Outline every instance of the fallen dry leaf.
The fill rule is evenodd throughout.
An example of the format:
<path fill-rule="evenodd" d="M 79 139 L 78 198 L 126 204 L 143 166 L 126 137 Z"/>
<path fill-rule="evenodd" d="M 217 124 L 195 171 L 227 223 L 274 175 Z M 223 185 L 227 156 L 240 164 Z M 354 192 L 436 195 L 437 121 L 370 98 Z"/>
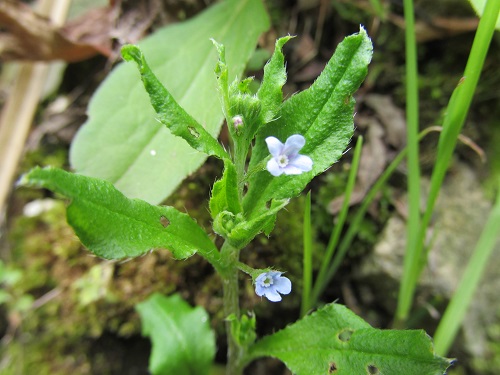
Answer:
<path fill-rule="evenodd" d="M 415 26 L 416 38 L 418 42 L 426 42 L 434 40 L 444 39 L 455 35 L 476 30 L 479 22 L 478 18 L 474 17 L 465 18 L 447 17 L 435 17 L 431 19 L 423 21 L 421 20 L 417 20 Z M 389 20 L 402 29 L 405 29 L 405 22 L 403 17 L 395 14 L 389 14 Z"/>
<path fill-rule="evenodd" d="M 98 53 L 105 53 L 110 51 L 103 47 L 98 50 L 96 46 L 69 39 L 62 29 L 55 26 L 48 19 L 37 14 L 28 6 L 18 1 L 10 0 L 5 0 L 0 3 L 0 22 L 8 32 L 0 32 L 0 57 L 2 61 L 15 60 L 48 61 L 51 60 L 63 60 L 71 62 L 80 61 L 93 56 Z"/>
<path fill-rule="evenodd" d="M 0 4 L 0 21 L 8 31 L 0 34 L 0 55 L 3 60 L 45 60 L 61 59 L 69 61 L 76 61 L 84 59 L 93 55 L 96 53 L 95 49 L 89 46 L 81 46 L 76 44 L 63 36 L 58 29 L 46 18 L 38 15 L 29 7 L 19 2 L 7 0 Z"/>
<path fill-rule="evenodd" d="M 400 150 L 406 145 L 406 124 L 404 114 L 402 110 L 394 105 L 392 99 L 388 96 L 373 94 L 363 97 L 363 102 L 375 111 L 375 116 L 366 116 L 358 115 L 356 118 L 356 123 L 359 128 L 366 129 L 365 142 L 363 146 L 355 187 L 351 195 L 349 204 L 350 206 L 361 202 L 371 187 L 384 171 L 387 164 L 394 158 L 394 150 Z M 332 214 L 337 214 L 340 210 L 343 204 L 344 196 L 340 196 L 331 201 L 328 206 L 328 211 Z"/>
<path fill-rule="evenodd" d="M 406 143 L 406 122 L 403 110 L 395 106 L 389 95 L 370 94 L 363 97 L 363 102 L 375 111 L 377 116 L 384 127 L 386 136 L 387 143 L 396 149 L 401 149 Z"/>
<path fill-rule="evenodd" d="M 354 205 L 362 201 L 368 191 L 373 184 L 383 172 L 386 166 L 388 157 L 387 154 L 387 147 L 384 141 L 384 137 L 385 133 L 383 128 L 376 118 L 364 118 L 360 117 L 358 121 L 358 125 L 362 125 L 367 127 L 366 140 L 363 146 L 359 165 L 355 187 L 351 195 L 349 205 Z M 332 200 L 328 206 L 328 211 L 332 214 L 337 214 L 343 205 L 344 197 L 343 195 Z"/>
<path fill-rule="evenodd" d="M 69 62 L 81 61 L 99 54 L 109 57 L 114 58 L 116 54 L 113 47 L 114 41 L 117 40 L 121 43 L 134 43 L 143 37 L 161 10 L 161 3 L 157 0 L 153 0 L 137 3 L 132 6 L 125 7 L 121 1 L 110 1 L 110 6 L 92 9 L 79 17 L 67 23 L 62 27 L 57 27 L 46 18 L 39 15 L 28 6 L 16 0 L 1 0 L 0 5 L 0 22 L 7 31 L 0 32 L 0 60 L 6 61 L 13 60 L 45 61 L 56 60 L 63 60 Z"/>

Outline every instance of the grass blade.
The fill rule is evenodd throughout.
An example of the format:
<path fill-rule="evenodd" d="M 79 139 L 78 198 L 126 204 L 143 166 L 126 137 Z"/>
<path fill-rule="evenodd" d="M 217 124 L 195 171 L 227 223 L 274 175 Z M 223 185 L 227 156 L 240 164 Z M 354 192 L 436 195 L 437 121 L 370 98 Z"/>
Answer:
<path fill-rule="evenodd" d="M 325 287 L 328 281 L 327 274 L 328 267 L 330 266 L 333 255 L 338 243 L 342 229 L 344 225 L 347 216 L 351 194 L 353 192 L 361 155 L 363 141 L 363 137 L 361 135 L 357 141 L 354 152 L 353 159 L 344 196 L 344 200 L 335 226 L 329 241 L 317 279 L 314 286 L 312 303 L 316 304 L 320 294 Z"/>
<path fill-rule="evenodd" d="M 312 266 L 312 256 L 313 252 L 312 245 L 312 236 L 311 213 L 311 192 L 309 191 L 306 196 L 306 201 L 304 211 L 303 234 L 303 288 L 301 310 L 301 317 L 305 316 L 311 307 Z"/>
<path fill-rule="evenodd" d="M 499 189 L 495 205 L 490 214 L 469 262 L 458 286 L 439 324 L 434 337 L 434 343 L 435 351 L 441 355 L 445 355 L 448 351 L 453 342 L 460 327 L 477 288 L 482 275 L 488 263 L 488 260 L 492 254 L 496 241 L 500 236 L 500 180 L 499 183 Z"/>
<path fill-rule="evenodd" d="M 407 318 L 411 308 L 414 292 L 421 272 L 427 261 L 427 255 L 424 251 L 425 234 L 433 212 L 434 206 L 451 159 L 456 142 L 463 125 L 471 103 L 488 49 L 495 29 L 495 25 L 500 9 L 500 0 L 488 0 L 477 30 L 465 70 L 464 76 L 460 81 L 451 97 L 448 107 L 448 111 L 443 124 L 443 131 L 439 139 L 437 158 L 431 179 L 431 183 L 426 210 L 422 219 L 418 236 L 407 256 L 412 258 L 407 263 L 411 263 L 408 267 L 409 272 L 405 272 L 401 287 L 396 315 L 395 326 L 402 326 Z"/>

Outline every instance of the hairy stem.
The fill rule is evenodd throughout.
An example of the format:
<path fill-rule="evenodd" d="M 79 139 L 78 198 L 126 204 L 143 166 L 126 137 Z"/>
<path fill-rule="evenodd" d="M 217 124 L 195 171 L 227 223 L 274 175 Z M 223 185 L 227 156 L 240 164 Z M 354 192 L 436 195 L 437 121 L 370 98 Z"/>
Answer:
<path fill-rule="evenodd" d="M 223 285 L 223 295 L 224 315 L 226 318 L 231 315 L 235 316 L 238 320 L 240 316 L 239 300 L 238 267 L 239 249 L 233 247 L 226 241 L 222 247 L 221 252 L 222 257 L 225 264 L 224 270 L 221 274 Z M 244 348 L 236 341 L 231 332 L 231 321 L 226 321 L 225 325 L 228 345 L 226 375 L 241 375 L 243 368 L 241 360 L 244 354 Z"/>

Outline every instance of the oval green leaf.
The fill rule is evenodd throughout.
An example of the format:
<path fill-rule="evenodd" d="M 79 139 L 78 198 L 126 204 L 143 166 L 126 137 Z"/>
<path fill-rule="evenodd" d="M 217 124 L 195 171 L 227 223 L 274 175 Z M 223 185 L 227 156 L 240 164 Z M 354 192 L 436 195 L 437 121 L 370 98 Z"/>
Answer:
<path fill-rule="evenodd" d="M 137 305 L 136 308 L 141 318 L 143 335 L 150 336 L 152 343 L 152 350 L 149 363 L 149 371 L 155 375 L 169 375 L 173 374 L 186 375 L 204 375 L 208 374 L 216 352 L 214 332 L 210 328 L 208 313 L 201 307 L 193 308 L 178 295 L 167 297 L 158 294 L 154 294 L 145 301 Z"/>
<path fill-rule="evenodd" d="M 430 338 L 423 330 L 379 330 L 372 327 L 344 306 L 336 304 L 330 304 L 282 330 L 259 341 L 250 348 L 247 361 L 264 356 L 275 357 L 283 361 L 295 375 L 324 375 L 328 374 L 345 375 L 359 374 L 412 375 L 443 375 L 453 361 L 436 355 Z"/>
<path fill-rule="evenodd" d="M 190 216 L 178 211 L 172 207 L 151 205 L 139 199 L 128 199 L 110 183 L 104 180 L 70 173 L 57 168 L 48 167 L 43 169 L 35 168 L 21 178 L 20 184 L 45 188 L 69 198 L 71 202 L 67 209 L 67 219 L 84 245 L 97 256 L 107 259 L 117 259 L 140 256 L 154 249 L 169 249 L 176 259 L 186 258 L 198 252 L 217 267 L 218 263 L 218 250 L 207 235 Z"/>

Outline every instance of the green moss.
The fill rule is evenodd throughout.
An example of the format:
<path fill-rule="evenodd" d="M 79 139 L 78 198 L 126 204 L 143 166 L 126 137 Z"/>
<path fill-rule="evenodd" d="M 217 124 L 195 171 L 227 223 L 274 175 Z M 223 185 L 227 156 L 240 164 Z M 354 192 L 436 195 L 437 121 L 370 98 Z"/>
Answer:
<path fill-rule="evenodd" d="M 484 358 L 472 358 L 472 367 L 479 373 L 486 375 L 492 375 L 500 373 L 500 309 L 497 313 L 497 319 L 495 323 L 490 325 L 487 329 L 488 338 L 486 352 L 489 354 Z"/>
<path fill-rule="evenodd" d="M 4 357 L 11 359 L 4 373 L 66 374 L 71 373 L 118 373 L 107 359 L 123 356 L 123 348 L 107 347 L 98 355 L 90 355 L 94 343 L 102 339 L 104 334 L 120 338 L 140 335 L 140 321 L 133 307 L 156 291 L 167 295 L 179 290 L 192 305 L 203 305 L 220 324 L 224 318 L 221 314 L 222 290 L 220 281 L 209 264 L 197 255 L 185 261 L 175 261 L 167 250 L 155 251 L 145 256 L 125 262 L 109 262 L 94 257 L 80 244 L 71 227 L 66 223 L 65 202 L 55 201 L 53 208 L 34 217 L 15 216 L 11 219 L 9 240 L 11 245 L 9 266 L 21 270 L 21 276 L 10 294 L 19 299 L 23 296 L 30 296 L 37 302 L 24 313 L 16 312 L 13 305 L 9 305 L 7 315 L 15 314 L 20 323 L 12 340 L 12 344 L 4 348 Z M 207 229 L 210 225 L 210 217 L 207 207 L 207 197 L 210 184 L 215 178 L 216 165 L 208 165 L 184 184 L 170 203 L 197 218 L 199 223 Z M 17 206 L 22 206 L 25 201 L 43 197 L 47 193 L 40 190 L 18 189 L 13 196 Z"/>

